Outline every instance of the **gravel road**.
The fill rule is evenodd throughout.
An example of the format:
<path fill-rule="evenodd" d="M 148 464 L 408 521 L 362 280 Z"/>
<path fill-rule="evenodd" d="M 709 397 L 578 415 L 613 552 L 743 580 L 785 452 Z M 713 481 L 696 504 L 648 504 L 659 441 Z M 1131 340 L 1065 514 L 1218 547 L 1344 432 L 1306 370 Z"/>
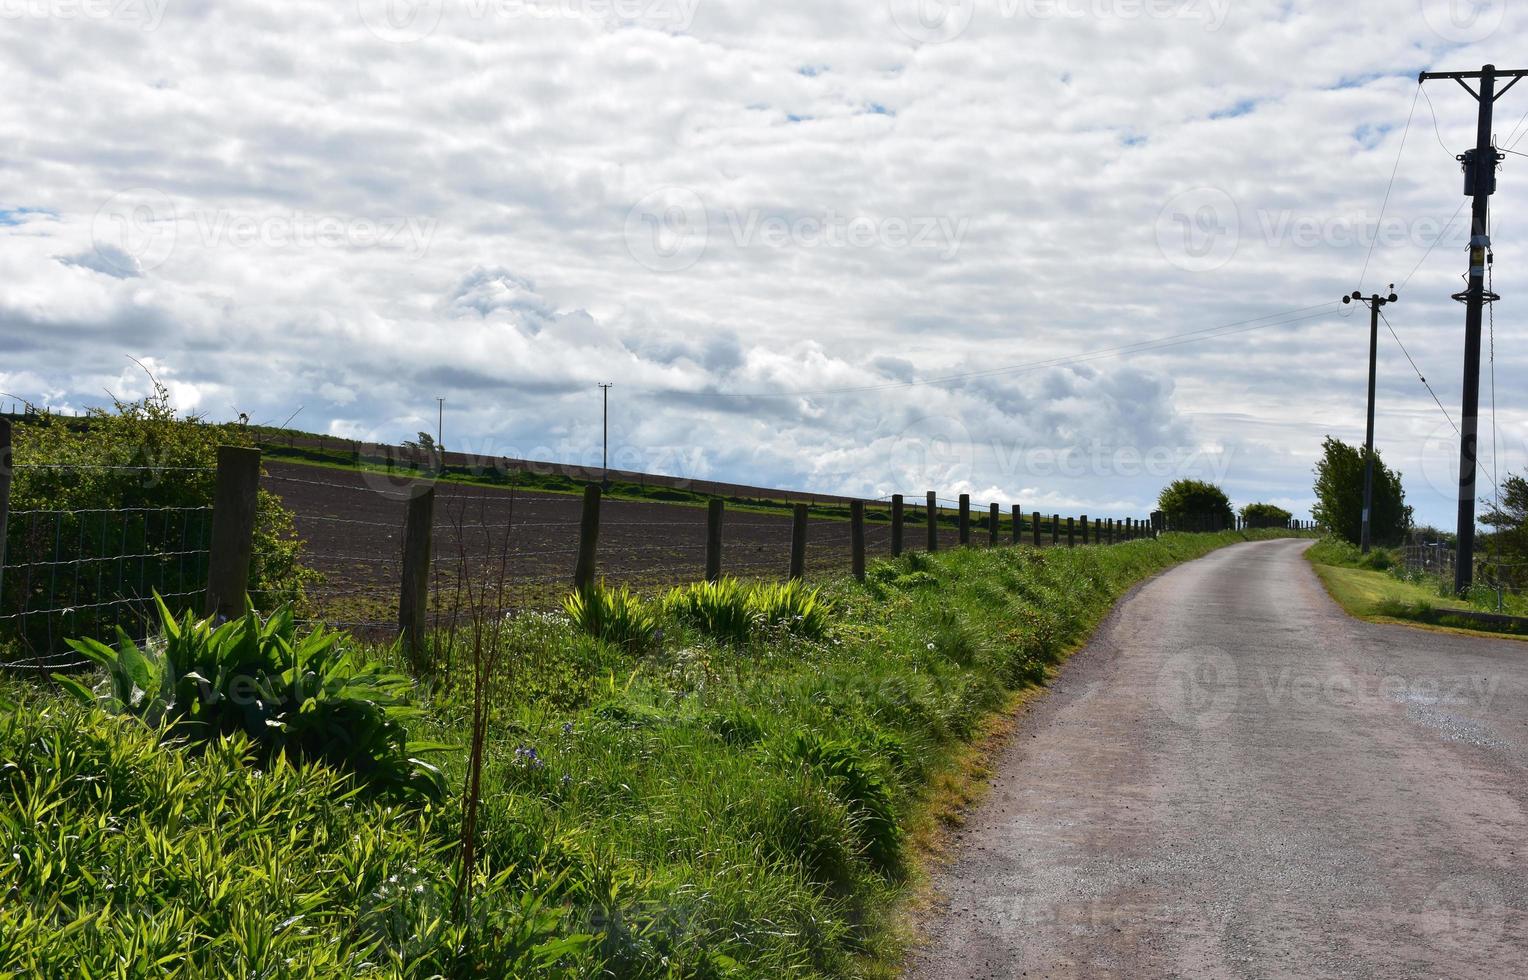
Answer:
<path fill-rule="evenodd" d="M 1309 542 L 1277 541 L 1238 545 L 1165 573 L 1132 593 L 1027 715 L 995 765 L 990 795 L 962 828 L 953 862 L 935 878 L 942 906 L 925 926 L 929 942 L 910 959 L 909 975 L 930 980 L 1012 977 L 1528 977 L 1528 778 L 1528 644 L 1432 633 L 1352 621 L 1329 599 L 1301 554 Z"/>

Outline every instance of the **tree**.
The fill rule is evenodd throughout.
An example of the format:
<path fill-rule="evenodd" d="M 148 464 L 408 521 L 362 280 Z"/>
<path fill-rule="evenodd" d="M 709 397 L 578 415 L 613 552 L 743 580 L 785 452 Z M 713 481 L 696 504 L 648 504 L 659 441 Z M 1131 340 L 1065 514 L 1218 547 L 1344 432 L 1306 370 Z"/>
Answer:
<path fill-rule="evenodd" d="M 1242 519 L 1248 527 L 1257 528 L 1287 528 L 1293 517 L 1292 513 L 1275 505 L 1264 503 L 1253 503 L 1244 507 L 1241 512 Z"/>
<path fill-rule="evenodd" d="M 1493 530 L 1489 535 L 1483 537 L 1481 550 L 1488 560 L 1506 563 L 1501 566 L 1491 568 L 1492 578 L 1520 587 L 1528 576 L 1525 565 L 1528 561 L 1528 475 L 1510 475 L 1502 482 L 1499 501 L 1489 501 L 1480 522 Z"/>
<path fill-rule="evenodd" d="M 1355 545 L 1361 542 L 1365 457 L 1362 449 L 1328 436 L 1323 443 L 1323 455 L 1316 467 L 1315 495 L 1318 500 L 1312 514 L 1319 523 Z M 1374 462 L 1373 510 L 1371 517 L 1371 538 L 1374 544 L 1389 546 L 1401 543 L 1412 525 L 1413 508 L 1406 504 L 1401 474 L 1386 467 L 1376 450 Z"/>
<path fill-rule="evenodd" d="M 1162 490 L 1157 507 L 1170 519 L 1170 526 L 1191 529 L 1210 529 L 1214 527 L 1230 527 L 1234 522 L 1234 514 L 1229 498 L 1217 485 L 1203 481 L 1181 478 Z"/>

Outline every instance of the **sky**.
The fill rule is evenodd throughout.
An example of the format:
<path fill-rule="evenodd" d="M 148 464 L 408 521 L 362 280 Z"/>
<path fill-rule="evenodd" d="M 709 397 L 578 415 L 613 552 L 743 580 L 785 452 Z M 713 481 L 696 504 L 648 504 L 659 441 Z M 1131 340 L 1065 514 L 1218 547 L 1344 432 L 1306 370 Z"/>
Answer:
<path fill-rule="evenodd" d="M 0 28 L 10 96 L 0 102 L 0 396 L 72 412 L 147 393 L 146 364 L 184 410 L 392 443 L 434 428 L 443 397 L 447 449 L 597 465 L 603 436 L 599 382 L 610 382 L 610 465 L 682 476 L 875 497 L 932 491 L 1049 512 L 1138 517 L 1180 476 L 1218 481 L 1237 504 L 1269 500 L 1307 517 L 1323 437 L 1363 440 L 1368 313 L 1338 300 L 1355 289 L 1400 293 L 1380 333 L 1377 442 L 1423 522 L 1453 526 L 1464 309 L 1449 299 L 1465 274 L 1468 215 L 1456 154 L 1474 143 L 1476 101 L 1451 81 L 1416 84 L 1418 71 L 1509 68 L 1528 40 L 1528 4 L 1463 0 L 820 0 L 748 4 L 734 0 L 0 0 Z M 1508 155 L 1493 202 L 1499 308 L 1483 390 L 1482 464 L 1502 475 L 1528 468 L 1528 416 L 1520 306 L 1528 294 L 1528 157 Z M 1528 136 L 1528 85 L 1496 103 L 1499 146 Z"/>

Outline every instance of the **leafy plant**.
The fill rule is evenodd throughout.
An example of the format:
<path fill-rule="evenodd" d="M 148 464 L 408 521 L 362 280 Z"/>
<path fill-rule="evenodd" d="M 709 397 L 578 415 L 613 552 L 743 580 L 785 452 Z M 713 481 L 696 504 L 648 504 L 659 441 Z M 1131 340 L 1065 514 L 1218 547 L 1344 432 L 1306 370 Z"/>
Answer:
<path fill-rule="evenodd" d="M 1364 449 L 1327 436 L 1323 446 L 1323 455 L 1317 465 L 1314 489 L 1317 501 L 1312 514 L 1320 524 L 1346 540 L 1356 544 L 1360 542 L 1363 517 L 1363 492 L 1365 465 Z M 1401 474 L 1385 466 L 1377 450 L 1374 459 L 1373 502 L 1371 517 L 1371 538 L 1377 544 L 1395 544 L 1404 539 L 1412 524 L 1413 509 L 1406 504 Z"/>
<path fill-rule="evenodd" d="M 640 655 L 656 647 L 659 631 L 657 618 L 626 585 L 614 590 L 601 583 L 571 594 L 564 600 L 564 609 L 579 629 L 630 654 Z"/>
<path fill-rule="evenodd" d="M 1229 499 L 1221 488 L 1209 482 L 1191 479 L 1178 479 L 1161 491 L 1158 503 L 1159 509 L 1169 517 L 1176 526 L 1198 531 L 1223 530 L 1233 526 L 1234 515 Z"/>
<path fill-rule="evenodd" d="M 790 762 L 804 766 L 826 782 L 831 792 L 848 810 L 854 832 L 872 866 L 884 872 L 895 871 L 900 861 L 902 830 L 895 804 L 891 784 L 876 764 L 863 757 L 856 746 L 847 741 L 827 739 L 813 732 L 799 730 L 791 733 L 782 746 L 782 754 Z"/>
<path fill-rule="evenodd" d="M 770 583 L 757 586 L 749 593 L 748 602 L 749 609 L 763 625 L 772 627 L 783 626 L 789 631 L 811 639 L 819 639 L 826 635 L 829 623 L 830 611 L 819 590 L 808 587 L 798 579 L 782 583 Z"/>
<path fill-rule="evenodd" d="M 1290 511 L 1268 503 L 1253 503 L 1242 507 L 1241 516 L 1247 527 L 1256 528 L 1283 528 L 1288 526 L 1294 515 Z"/>
<path fill-rule="evenodd" d="M 722 578 L 715 582 L 704 582 L 673 589 L 664 600 L 664 610 L 669 615 L 690 623 L 717 639 L 736 645 L 746 643 L 753 632 L 757 621 L 755 609 L 751 607 L 749 590 L 734 578 Z"/>
<path fill-rule="evenodd" d="M 105 677 L 94 690 L 72 678 L 55 674 L 55 679 L 80 700 L 137 717 L 150 726 L 198 744 L 243 734 L 258 748 L 265 764 L 280 756 L 295 762 L 321 762 L 354 773 L 375 788 L 438 799 L 444 787 L 438 770 L 413 755 L 442 747 L 409 743 L 403 721 L 417 713 L 406 704 L 412 681 L 360 656 L 347 635 L 317 628 L 299 639 L 291 609 L 284 607 L 263 622 L 254 611 L 218 626 L 187 613 L 179 621 L 156 595 L 161 633 L 141 648 L 120 628 L 115 648 L 90 638 L 68 641 L 72 648 L 104 669 Z"/>

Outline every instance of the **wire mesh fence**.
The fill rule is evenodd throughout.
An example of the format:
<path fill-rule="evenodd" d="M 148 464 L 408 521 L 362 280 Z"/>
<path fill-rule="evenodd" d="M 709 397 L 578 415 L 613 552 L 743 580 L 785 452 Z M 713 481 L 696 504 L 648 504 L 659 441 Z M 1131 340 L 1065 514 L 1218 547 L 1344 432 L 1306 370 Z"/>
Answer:
<path fill-rule="evenodd" d="M 111 639 L 119 628 L 138 640 L 145 638 L 155 618 L 151 597 L 157 593 L 174 605 L 198 605 L 205 588 L 210 537 L 211 505 L 63 508 L 25 507 L 9 511 L 5 528 L 4 561 L 0 563 L 0 666 L 17 670 L 60 670 L 79 665 L 83 661 L 66 646 L 69 638 Z M 16 465 L 14 474 L 24 478 L 37 471 L 47 481 L 76 480 L 108 470 L 119 476 L 130 474 L 148 480 L 163 479 L 164 472 L 148 467 L 94 467 L 43 463 Z"/>
<path fill-rule="evenodd" d="M 377 473 L 267 460 L 257 486 L 289 510 L 306 577 L 298 603 L 299 618 L 379 639 L 395 638 L 415 601 L 405 595 L 406 567 L 423 567 L 426 627 L 449 626 L 491 604 L 495 613 L 557 608 L 573 588 L 586 516 L 579 495 L 425 480 L 417 472 Z M 51 671 L 80 664 L 64 640 L 76 637 L 110 638 L 119 625 L 140 641 L 152 630 L 154 593 L 178 611 L 206 609 L 215 529 L 213 468 L 191 468 L 172 481 L 146 467 L 121 467 L 123 477 L 134 481 L 124 506 L 74 509 L 25 507 L 11 511 L 0 566 L 0 665 Z M 607 499 L 599 502 L 594 577 L 610 584 L 651 592 L 705 579 L 716 546 L 722 574 L 747 580 L 786 578 L 794 567 L 795 503 L 728 501 L 719 533 L 710 526 L 707 506 L 653 499 Z M 849 509 L 832 504 L 808 515 L 801 568 L 808 579 L 845 574 L 855 561 L 855 537 Z M 936 548 L 960 547 L 959 501 L 937 501 L 933 511 L 921 495 L 904 506 L 901 544 L 906 553 L 929 550 L 930 516 Z M 1016 535 L 1012 513 L 1001 514 L 994 534 L 991 512 L 981 508 L 970 513 L 966 531 L 971 547 L 1033 543 L 1033 516 L 1024 514 Z M 893 554 L 892 500 L 884 498 L 863 503 L 863 552 L 869 562 Z M 413 503 L 429 493 L 425 564 L 410 565 L 408 544 Z M 293 598 L 286 586 L 261 579 L 248 587 L 250 602 L 265 612 Z M 70 479 L 68 466 L 31 463 L 42 484 Z M 1048 515 L 1042 522 L 1041 544 L 1068 543 L 1058 521 Z M 157 494 L 176 502 L 153 506 Z"/>

